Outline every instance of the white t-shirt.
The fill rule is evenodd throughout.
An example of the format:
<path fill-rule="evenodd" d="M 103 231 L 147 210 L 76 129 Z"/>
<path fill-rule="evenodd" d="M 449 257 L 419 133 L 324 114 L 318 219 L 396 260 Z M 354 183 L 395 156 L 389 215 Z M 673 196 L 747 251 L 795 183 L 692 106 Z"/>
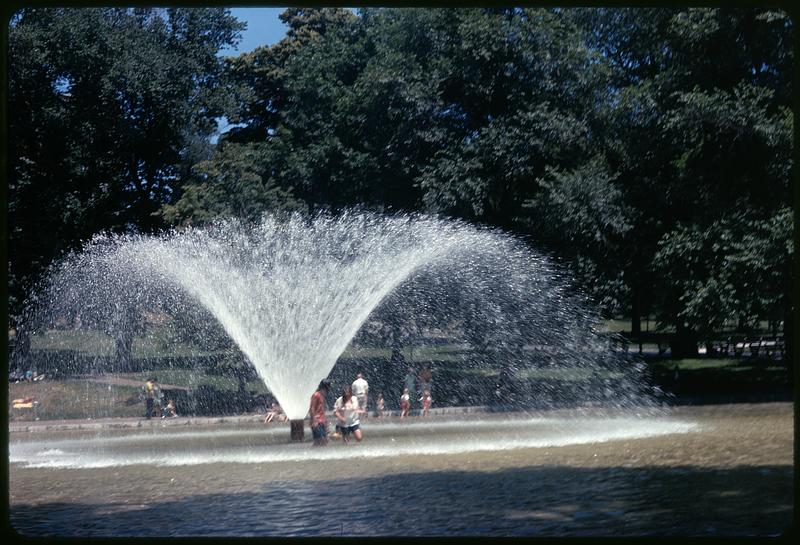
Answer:
<path fill-rule="evenodd" d="M 357 378 L 352 384 L 352 390 L 353 394 L 357 396 L 361 396 L 365 395 L 368 389 L 368 382 L 362 378 Z"/>
<path fill-rule="evenodd" d="M 348 427 L 361 424 L 358 411 L 359 407 L 358 399 L 354 396 L 351 396 L 347 403 L 342 403 L 342 397 L 339 397 L 334 404 L 334 412 L 340 410 L 343 414 L 346 420 L 343 424 L 337 419 L 337 425 Z"/>

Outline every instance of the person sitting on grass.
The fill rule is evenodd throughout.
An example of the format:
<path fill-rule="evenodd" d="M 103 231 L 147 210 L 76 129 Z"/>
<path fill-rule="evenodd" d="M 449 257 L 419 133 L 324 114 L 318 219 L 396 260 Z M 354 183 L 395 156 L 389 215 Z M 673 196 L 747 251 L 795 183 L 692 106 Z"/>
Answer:
<path fill-rule="evenodd" d="M 169 417 L 176 417 L 178 416 L 176 412 L 175 405 L 172 399 L 169 399 L 168 402 L 163 411 L 162 418 Z"/>
<path fill-rule="evenodd" d="M 273 422 L 276 418 L 282 422 L 286 420 L 286 416 L 283 412 L 281 407 L 277 403 L 273 402 L 265 417 L 264 423 L 268 424 Z"/>

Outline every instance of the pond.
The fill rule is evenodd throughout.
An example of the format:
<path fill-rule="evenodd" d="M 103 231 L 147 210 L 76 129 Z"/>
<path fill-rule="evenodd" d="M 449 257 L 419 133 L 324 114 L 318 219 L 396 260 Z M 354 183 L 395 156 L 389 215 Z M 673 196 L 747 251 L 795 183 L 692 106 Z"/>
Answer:
<path fill-rule="evenodd" d="M 424 535 L 428 536 L 777 535 L 790 527 L 793 507 L 793 424 L 791 403 L 674 407 L 667 415 L 647 416 L 618 412 L 601 416 L 586 410 L 547 411 L 535 414 L 438 416 L 429 418 L 368 420 L 363 424 L 365 442 L 345 445 L 338 441 L 316 450 L 309 443 L 287 443 L 288 428 L 258 424 L 161 427 L 157 422 L 139 429 L 13 433 L 10 437 L 10 519 L 12 527 L 25 536 L 325 536 Z"/>

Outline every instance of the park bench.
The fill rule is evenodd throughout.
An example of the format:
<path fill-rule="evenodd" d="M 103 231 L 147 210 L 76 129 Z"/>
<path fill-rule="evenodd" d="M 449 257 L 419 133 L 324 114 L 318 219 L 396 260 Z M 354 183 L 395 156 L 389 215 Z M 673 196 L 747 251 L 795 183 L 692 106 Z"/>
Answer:
<path fill-rule="evenodd" d="M 757 357 L 762 351 L 768 356 L 778 353 L 783 356 L 785 346 L 783 337 L 778 336 L 776 337 L 762 337 L 758 339 L 743 339 L 736 341 L 732 341 L 734 354 L 737 356 L 743 356 L 746 351 L 749 351 L 751 357 Z"/>

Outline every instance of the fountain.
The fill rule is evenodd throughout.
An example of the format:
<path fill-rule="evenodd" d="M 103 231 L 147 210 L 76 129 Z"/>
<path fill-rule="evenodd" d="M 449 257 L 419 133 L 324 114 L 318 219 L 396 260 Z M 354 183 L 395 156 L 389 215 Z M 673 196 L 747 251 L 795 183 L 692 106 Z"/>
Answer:
<path fill-rule="evenodd" d="M 56 265 L 43 288 L 32 322 L 39 330 L 56 327 L 104 331 L 115 339 L 117 350 L 112 369 L 128 361 L 133 336 L 148 334 L 141 317 L 149 313 L 174 330 L 200 332 L 201 341 L 227 339 L 245 357 L 292 421 L 292 438 L 300 438 L 310 396 L 351 343 L 386 345 L 424 337 L 436 332 L 448 345 L 463 348 L 458 364 L 464 389 L 480 381 L 486 391 L 486 375 L 498 376 L 494 400 L 523 408 L 534 399 L 587 401 L 600 399 L 611 405 L 652 405 L 638 365 L 609 350 L 607 338 L 595 331 L 597 319 L 570 289 L 566 278 L 553 263 L 516 238 L 497 230 L 477 228 L 463 222 L 422 216 L 382 216 L 361 212 L 346 212 L 336 216 L 265 216 L 259 224 L 249 225 L 232 220 L 218 222 L 207 228 L 174 231 L 157 236 L 98 235 L 82 249 Z M 557 370 L 566 368 L 588 379 L 572 382 L 572 391 L 566 392 L 552 380 L 511 380 L 529 375 L 532 370 Z M 493 395 L 478 391 L 456 395 L 462 401 L 491 401 Z M 437 388 L 457 390 L 452 380 Z"/>
<path fill-rule="evenodd" d="M 388 409 L 394 409 L 408 364 L 432 367 L 434 408 L 453 406 L 448 415 L 363 420 L 364 442 L 317 448 L 287 440 L 285 429 L 252 418 L 194 419 L 207 395 L 199 388 L 184 418 L 146 423 L 133 419 L 51 422 L 13 421 L 9 427 L 9 492 L 12 526 L 24 535 L 116 536 L 297 535 L 478 535 L 709 534 L 776 535 L 792 520 L 792 404 L 662 407 L 636 359 L 611 346 L 589 305 L 570 289 L 568 274 L 519 239 L 502 232 L 438 218 L 351 212 L 335 216 L 267 216 L 255 226 L 227 220 L 205 228 L 148 236 L 100 236 L 53 267 L 27 323 L 33 332 L 31 356 L 39 366 L 75 361 L 65 375 L 136 370 L 183 373 L 194 366 L 237 360 L 258 375 L 292 420 L 293 438 L 299 438 L 310 395 L 323 377 L 334 385 L 333 394 L 364 370 L 373 392 L 384 391 Z M 95 383 L 81 380 L 53 384 L 87 389 L 74 405 L 100 407 Z M 120 408 L 123 395 L 108 404 Z M 205 414 L 231 414 L 214 408 Z"/>

